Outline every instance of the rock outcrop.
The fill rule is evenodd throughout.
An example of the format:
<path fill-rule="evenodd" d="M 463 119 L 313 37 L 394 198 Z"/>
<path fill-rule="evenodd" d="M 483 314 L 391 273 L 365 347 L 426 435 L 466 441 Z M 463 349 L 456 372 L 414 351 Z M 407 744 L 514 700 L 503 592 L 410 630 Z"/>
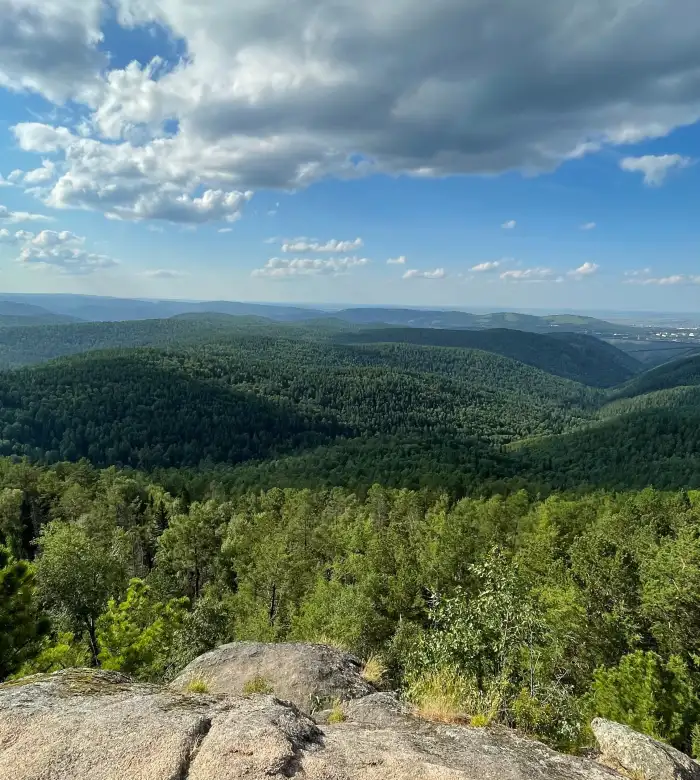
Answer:
<path fill-rule="evenodd" d="M 70 670 L 0 685 L 0 778 L 20 780 L 265 780 L 298 777 L 307 780 L 614 780 L 622 775 L 588 760 L 562 755 L 504 729 L 481 729 L 433 724 L 416 719 L 389 694 L 376 694 L 345 704 L 346 722 L 320 728 L 294 706 L 268 695 L 240 696 L 179 693 L 171 689 L 135 683 L 119 674 L 87 670 Z"/>
<path fill-rule="evenodd" d="M 346 700 L 362 697 L 374 692 L 375 688 L 361 677 L 362 663 L 353 656 L 329 646 L 299 643 L 270 644 L 251 642 L 236 642 L 221 646 L 199 657 L 189 664 L 171 684 L 172 690 L 185 690 L 193 680 L 203 680 L 211 693 L 241 695 L 258 682 L 269 687 L 270 692 L 279 699 L 290 701 L 303 711 L 309 713 L 322 708 L 335 699 Z"/>
<path fill-rule="evenodd" d="M 700 780 L 700 764 L 681 752 L 648 736 L 641 734 L 626 726 L 597 717 L 592 723 L 592 728 L 601 752 L 600 760 L 609 766 L 620 769 L 639 780 Z"/>

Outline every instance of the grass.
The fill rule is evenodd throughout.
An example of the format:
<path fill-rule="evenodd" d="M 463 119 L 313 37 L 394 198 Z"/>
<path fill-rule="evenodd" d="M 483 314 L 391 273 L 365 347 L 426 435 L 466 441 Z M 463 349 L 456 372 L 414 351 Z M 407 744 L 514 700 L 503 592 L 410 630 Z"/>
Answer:
<path fill-rule="evenodd" d="M 332 704 L 331 710 L 327 719 L 328 724 L 336 724 L 344 722 L 346 720 L 346 716 L 342 708 L 342 703 L 340 699 L 335 699 Z"/>
<path fill-rule="evenodd" d="M 456 672 L 450 669 L 438 669 L 423 674 L 412 681 L 407 692 L 407 697 L 415 707 L 417 715 L 427 720 L 445 723 L 464 723 L 468 721 L 464 707 L 467 692 L 464 679 Z"/>
<path fill-rule="evenodd" d="M 485 692 L 478 691 L 472 681 L 454 669 L 447 667 L 432 670 L 417 676 L 411 681 L 405 697 L 414 705 L 417 715 L 427 720 L 444 723 L 472 725 L 474 727 L 487 727 L 497 718 L 502 700 L 499 688 L 495 686 Z"/>
<path fill-rule="evenodd" d="M 186 683 L 185 690 L 189 693 L 200 694 L 204 694 L 209 693 L 209 686 L 207 682 L 204 678 L 195 678 Z"/>
<path fill-rule="evenodd" d="M 258 675 L 244 682 L 242 691 L 243 695 L 264 694 L 271 694 L 274 692 L 271 684 L 265 677 Z"/>
<path fill-rule="evenodd" d="M 387 672 L 387 668 L 382 659 L 378 654 L 372 654 L 367 659 L 363 667 L 361 674 L 362 678 L 369 683 L 379 688 L 383 683 Z"/>

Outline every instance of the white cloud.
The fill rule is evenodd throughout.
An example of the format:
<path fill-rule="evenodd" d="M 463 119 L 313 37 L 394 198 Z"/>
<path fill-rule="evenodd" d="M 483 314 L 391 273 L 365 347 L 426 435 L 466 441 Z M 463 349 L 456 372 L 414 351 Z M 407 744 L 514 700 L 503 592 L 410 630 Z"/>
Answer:
<path fill-rule="evenodd" d="M 496 270 L 503 265 L 503 261 L 486 261 L 488 262 L 483 262 L 472 267 L 470 270 L 474 272 L 480 273 L 492 271 Z"/>
<path fill-rule="evenodd" d="M 621 169 L 628 172 L 637 172 L 643 174 L 645 184 L 649 186 L 660 186 L 665 180 L 669 172 L 674 168 L 685 168 L 692 164 L 692 159 L 676 154 L 668 154 L 659 156 L 647 155 L 640 157 L 626 157 L 620 163 Z"/>
<path fill-rule="evenodd" d="M 369 264 L 369 259 L 354 257 L 332 258 L 281 258 L 275 257 L 268 260 L 263 268 L 255 269 L 251 274 L 256 277 L 287 278 L 297 276 L 308 276 L 327 275 L 336 276 L 344 274 L 355 268 L 360 268 Z"/>
<path fill-rule="evenodd" d="M 32 185 L 45 184 L 51 181 L 55 175 L 55 164 L 50 160 L 43 160 L 41 167 L 25 172 L 21 172 L 21 180 L 24 185 Z"/>
<path fill-rule="evenodd" d="M 587 261 L 577 268 L 567 272 L 567 275 L 572 278 L 579 280 L 596 274 L 600 267 L 598 264 Z"/>
<path fill-rule="evenodd" d="M 358 0 L 353 4 L 303 0 L 283 9 L 273 0 L 239 3 L 181 0 L 0 0 L 0 87 L 33 90 L 69 110 L 53 112 L 56 127 L 29 122 L 16 128 L 21 147 L 42 154 L 55 154 L 59 178 L 47 200 L 58 206 L 101 210 L 127 218 L 146 218 L 142 199 L 161 201 L 199 198 L 204 191 L 239 192 L 263 188 L 296 189 L 330 176 L 347 178 L 379 173 L 431 176 L 548 171 L 565 161 L 603 148 L 661 137 L 700 118 L 698 87 L 700 20 L 695 0 L 673 0 L 673 12 L 657 0 L 607 0 L 601 4 L 570 0 L 422 3 L 417 0 Z M 160 59 L 110 69 L 109 42 L 124 37 L 116 33 L 103 41 L 101 27 L 115 18 L 125 27 L 160 27 L 188 53 L 179 63 Z M 196 219 L 220 219 L 213 210 L 196 211 Z M 81 131 L 71 131 L 75 121 L 60 121 L 65 116 L 80 117 Z M 190 217 L 192 208 L 175 209 L 177 217 Z"/>
<path fill-rule="evenodd" d="M 407 261 L 406 257 L 402 255 L 394 258 L 390 258 L 387 260 L 387 264 L 394 265 L 405 265 Z"/>
<path fill-rule="evenodd" d="M 508 230 L 512 230 L 516 227 L 517 223 L 515 220 L 510 220 L 505 222 L 501 225 L 502 229 Z"/>
<path fill-rule="evenodd" d="M 403 279 L 415 279 L 419 278 L 421 279 L 440 280 L 446 278 L 446 272 L 444 268 L 437 268 L 431 271 L 422 271 L 414 269 L 407 270 L 403 275 Z"/>
<path fill-rule="evenodd" d="M 557 275 L 553 269 L 545 267 L 532 267 L 534 268 L 516 269 L 506 271 L 500 274 L 500 278 L 505 281 L 521 282 L 561 281 L 561 277 Z"/>
<path fill-rule="evenodd" d="M 321 242 L 302 238 L 297 238 L 288 242 L 284 242 L 282 246 L 282 251 L 286 253 L 308 252 L 321 253 L 351 252 L 361 248 L 363 245 L 363 241 L 360 237 L 353 240 L 341 240 L 331 239 L 325 242 Z"/>
<path fill-rule="evenodd" d="M 589 231 L 594 230 L 597 226 L 598 225 L 594 222 L 588 222 L 581 225 L 580 229 L 584 231 Z"/>
<path fill-rule="evenodd" d="M 233 228 L 221 228 L 216 232 L 221 233 L 229 233 L 233 231 Z"/>
<path fill-rule="evenodd" d="M 9 180 L 5 178 L 0 174 L 0 188 L 5 187 L 10 187 L 14 186 L 14 182 L 10 181 Z"/>
<path fill-rule="evenodd" d="M 635 278 L 649 276 L 652 274 L 652 269 L 648 267 L 643 269 L 629 270 L 624 272 L 625 277 Z"/>
<path fill-rule="evenodd" d="M 66 231 L 43 230 L 36 234 L 21 230 L 11 234 L 6 229 L 0 232 L 0 239 L 19 246 L 19 253 L 16 260 L 25 266 L 40 269 L 52 269 L 58 272 L 73 275 L 85 275 L 116 266 L 119 262 L 108 256 L 91 252 L 84 248 L 85 238 Z"/>
<path fill-rule="evenodd" d="M 148 270 L 141 272 L 141 275 L 148 278 L 164 280 L 169 280 L 187 277 L 189 274 L 185 272 L 171 269 L 154 269 L 152 270 Z"/>
<path fill-rule="evenodd" d="M 68 128 L 59 126 L 55 127 L 46 124 L 34 122 L 15 124 L 13 131 L 20 148 L 26 151 L 41 153 L 50 153 L 68 149 L 77 139 Z"/>
<path fill-rule="evenodd" d="M 666 286 L 693 285 L 700 284 L 700 275 L 696 275 L 676 274 L 663 277 L 652 277 L 645 274 L 636 275 L 634 272 L 631 274 L 626 274 L 627 277 L 626 282 L 630 284 Z"/>
<path fill-rule="evenodd" d="M 0 205 L 0 223 L 10 224 L 14 224 L 23 222 L 52 221 L 51 217 L 44 215 L 20 211 L 10 211 L 5 205 Z"/>

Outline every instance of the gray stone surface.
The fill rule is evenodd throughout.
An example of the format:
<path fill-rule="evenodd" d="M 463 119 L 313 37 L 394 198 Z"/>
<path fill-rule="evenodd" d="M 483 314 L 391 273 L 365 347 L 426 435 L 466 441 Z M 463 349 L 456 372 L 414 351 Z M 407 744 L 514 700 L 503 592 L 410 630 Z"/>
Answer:
<path fill-rule="evenodd" d="M 257 677 L 264 678 L 270 685 L 273 693 L 277 698 L 291 702 L 308 714 L 323 708 L 336 698 L 343 700 L 358 698 L 372 693 L 376 690 L 361 677 L 362 663 L 353 656 L 329 646 L 299 643 L 287 643 L 271 644 L 251 642 L 235 642 L 220 647 L 199 657 L 189 664 L 171 684 L 173 690 L 184 690 L 193 679 L 205 679 L 209 692 L 241 695 L 246 684 Z"/>
<path fill-rule="evenodd" d="M 668 745 L 635 731 L 627 726 L 596 717 L 591 724 L 601 752 L 601 760 L 610 766 L 619 768 L 641 780 L 700 780 L 700 764 L 681 752 Z"/>
<path fill-rule="evenodd" d="M 346 703 L 347 722 L 320 728 L 293 706 L 266 694 L 247 697 L 178 694 L 169 689 L 135 683 L 120 675 L 90 670 L 71 670 L 0 685 L 0 778 L 15 780 L 265 780 L 295 777 L 306 780 L 616 780 L 622 776 L 593 762 L 560 754 L 504 729 L 480 729 L 432 724 L 413 718 L 395 699 L 385 693 Z"/>

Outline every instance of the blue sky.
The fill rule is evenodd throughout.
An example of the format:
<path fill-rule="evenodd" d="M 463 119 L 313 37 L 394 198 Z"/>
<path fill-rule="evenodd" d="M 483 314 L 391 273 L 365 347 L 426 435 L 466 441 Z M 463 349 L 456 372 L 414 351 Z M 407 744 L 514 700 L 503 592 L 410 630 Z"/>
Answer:
<path fill-rule="evenodd" d="M 270 0 L 237 6 L 220 0 L 121 0 L 108 6 L 99 0 L 0 0 L 0 290 L 8 292 L 73 292 L 151 297 L 563 309 L 700 310 L 700 221 L 696 215 L 700 176 L 700 18 L 691 0 L 604 0 L 544 0 L 530 8 L 515 0 L 440 0 L 428 5 L 412 0 L 297 0 L 287 13 Z"/>

